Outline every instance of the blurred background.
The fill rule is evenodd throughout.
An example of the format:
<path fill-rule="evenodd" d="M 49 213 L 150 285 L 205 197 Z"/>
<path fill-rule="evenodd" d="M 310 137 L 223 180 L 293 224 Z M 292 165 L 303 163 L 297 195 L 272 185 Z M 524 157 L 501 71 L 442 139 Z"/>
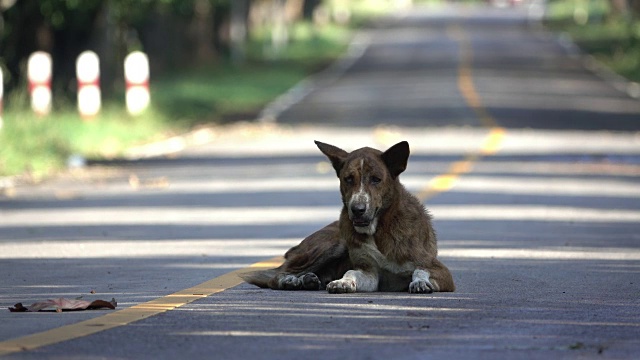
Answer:
<path fill-rule="evenodd" d="M 440 0 L 144 0 L 134 2 L 122 0 L 0 0 L 0 66 L 2 70 L 3 95 L 0 135 L 0 175 L 29 174 L 36 179 L 63 168 L 71 154 L 95 158 L 111 158 L 119 156 L 127 147 L 164 138 L 202 126 L 220 125 L 245 120 L 253 120 L 266 104 L 305 77 L 326 67 L 345 51 L 355 29 L 369 25 L 377 16 L 399 10 L 410 11 L 412 5 L 440 6 Z M 491 0 L 491 2 L 469 1 L 470 6 L 490 6 L 508 9 L 527 7 L 543 16 L 543 24 L 551 30 L 573 40 L 582 48 L 623 76 L 635 81 L 640 81 L 640 0 L 508 0 Z M 124 58 L 133 51 L 143 51 L 149 57 L 151 105 L 142 114 L 130 115 L 125 108 Z M 85 50 L 93 51 L 99 57 L 101 108 L 98 114 L 89 118 L 79 116 L 76 103 L 77 92 L 76 59 Z M 37 115 L 31 111 L 27 63 L 30 55 L 38 50 L 50 54 L 52 63 L 51 90 L 51 112 Z"/>

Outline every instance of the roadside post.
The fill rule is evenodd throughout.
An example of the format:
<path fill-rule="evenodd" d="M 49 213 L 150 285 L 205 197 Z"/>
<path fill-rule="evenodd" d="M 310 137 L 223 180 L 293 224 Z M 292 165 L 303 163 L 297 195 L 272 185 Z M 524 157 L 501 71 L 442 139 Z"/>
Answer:
<path fill-rule="evenodd" d="M 138 115 L 145 111 L 150 104 L 149 81 L 149 61 L 147 55 L 139 51 L 135 51 L 126 56 L 124 63 L 124 68 L 126 88 L 126 104 L 128 112 L 132 115 Z"/>
<path fill-rule="evenodd" d="M 50 54 L 42 51 L 38 51 L 31 54 L 28 60 L 28 69 L 27 69 L 32 110 L 39 116 L 44 116 L 49 114 L 51 110 L 52 98 L 51 86 L 52 68 L 52 60 Z"/>
<path fill-rule="evenodd" d="M 86 120 L 90 120 L 98 114 L 101 108 L 100 72 L 99 63 L 99 59 L 96 53 L 92 51 L 83 51 L 78 57 L 76 63 L 76 75 L 78 84 L 77 99 L 78 110 L 82 118 Z"/>

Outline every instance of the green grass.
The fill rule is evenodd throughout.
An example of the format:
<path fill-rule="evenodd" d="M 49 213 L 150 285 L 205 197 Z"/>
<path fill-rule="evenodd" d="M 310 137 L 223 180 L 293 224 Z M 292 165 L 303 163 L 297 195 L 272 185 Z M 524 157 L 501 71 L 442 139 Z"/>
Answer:
<path fill-rule="evenodd" d="M 187 127 L 203 123 L 226 123 L 228 118 L 234 119 L 243 116 L 251 117 L 256 114 L 263 105 L 292 86 L 307 74 L 309 70 L 306 65 L 294 64 L 287 66 L 280 64 L 253 63 L 239 67 L 227 64 L 214 67 L 196 69 L 170 75 L 158 80 L 152 87 L 153 100 L 157 111 L 175 126 L 182 127 Z"/>
<path fill-rule="evenodd" d="M 46 176 L 66 166 L 66 159 L 72 154 L 81 154 L 87 157 L 99 159 L 117 157 L 130 146 L 164 138 L 204 124 L 222 124 L 236 120 L 252 120 L 263 106 L 305 77 L 325 66 L 344 51 L 350 33 L 348 29 L 329 26 L 315 31 L 309 24 L 300 24 L 292 29 L 290 44 L 275 57 L 265 56 L 266 38 L 259 38 L 248 46 L 246 62 L 240 65 L 223 62 L 206 67 L 192 68 L 151 79 L 152 106 L 146 113 L 138 117 L 132 117 L 125 110 L 122 100 L 104 100 L 105 104 L 99 116 L 90 121 L 83 121 L 72 104 L 62 102 L 54 105 L 54 111 L 41 119 L 29 110 L 24 90 L 6 96 L 3 127 L 0 131 L 0 175 L 13 175 L 28 172 L 36 178 Z"/>
<path fill-rule="evenodd" d="M 90 121 L 85 121 L 75 112 L 68 109 L 52 112 L 49 116 L 39 117 L 25 109 L 12 110 L 5 112 L 4 125 L 0 133 L 0 175 L 10 175 L 28 172 L 35 178 L 39 178 L 65 166 L 67 157 L 76 153 L 95 158 L 106 158 L 116 156 L 125 148 L 141 141 L 148 141 L 167 129 L 153 114 L 153 110 L 143 116 L 134 119 L 121 109 L 110 106 L 103 110 L 99 116 Z"/>
<path fill-rule="evenodd" d="M 613 15 L 610 11 L 609 4 L 606 0 L 556 0 L 549 3 L 549 17 L 545 24 L 553 31 L 568 33 L 577 45 L 619 74 L 633 81 L 640 82 L 640 19 L 631 16 L 627 17 Z"/>

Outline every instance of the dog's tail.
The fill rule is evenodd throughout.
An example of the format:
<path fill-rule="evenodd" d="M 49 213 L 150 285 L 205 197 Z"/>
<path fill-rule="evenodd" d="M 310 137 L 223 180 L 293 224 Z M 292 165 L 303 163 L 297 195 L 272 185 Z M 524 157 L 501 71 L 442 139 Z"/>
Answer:
<path fill-rule="evenodd" d="M 256 271 L 252 272 L 246 273 L 239 275 L 245 282 L 255 285 L 261 288 L 270 288 L 269 282 L 274 278 L 277 273 L 278 267 L 273 269 Z"/>

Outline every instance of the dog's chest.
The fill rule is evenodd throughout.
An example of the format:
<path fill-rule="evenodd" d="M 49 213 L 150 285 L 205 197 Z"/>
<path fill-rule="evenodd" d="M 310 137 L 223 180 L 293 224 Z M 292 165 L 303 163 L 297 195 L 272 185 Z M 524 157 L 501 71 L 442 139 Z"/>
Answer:
<path fill-rule="evenodd" d="M 367 265 L 372 266 L 378 269 L 381 276 L 385 273 L 401 276 L 410 276 L 415 268 L 415 265 L 410 262 L 405 262 L 400 264 L 389 258 L 380 252 L 373 236 L 367 236 L 366 240 L 361 243 L 361 246 L 355 249 L 350 249 L 351 256 L 355 264 L 363 262 Z"/>

